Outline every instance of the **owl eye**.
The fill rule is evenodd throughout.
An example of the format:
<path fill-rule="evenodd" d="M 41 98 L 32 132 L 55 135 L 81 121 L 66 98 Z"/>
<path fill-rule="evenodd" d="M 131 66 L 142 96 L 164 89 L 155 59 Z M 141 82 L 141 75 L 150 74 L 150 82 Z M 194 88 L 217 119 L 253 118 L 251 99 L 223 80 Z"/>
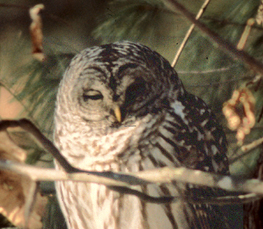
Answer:
<path fill-rule="evenodd" d="M 139 96 L 143 94 L 144 94 L 146 88 L 145 81 L 139 81 L 141 82 L 136 82 L 131 85 L 127 88 L 126 95 L 126 101 L 129 102 L 133 101 L 134 100 Z"/>
<path fill-rule="evenodd" d="M 89 100 L 101 100 L 103 99 L 103 95 L 101 94 L 102 93 L 96 90 L 87 90 L 89 91 L 84 91 L 83 95 L 83 99 L 85 103 L 86 102 Z"/>

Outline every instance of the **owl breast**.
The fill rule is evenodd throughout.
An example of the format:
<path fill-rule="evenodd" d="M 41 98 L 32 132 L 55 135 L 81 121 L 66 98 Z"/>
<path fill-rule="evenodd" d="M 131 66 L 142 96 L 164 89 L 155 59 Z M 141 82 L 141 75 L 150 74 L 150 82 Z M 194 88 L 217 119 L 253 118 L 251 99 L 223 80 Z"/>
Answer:
<path fill-rule="evenodd" d="M 55 143 L 63 154 L 71 164 L 77 168 L 86 170 L 89 169 L 94 169 L 98 171 L 108 170 L 117 171 L 121 171 L 114 164 L 125 164 L 125 171 L 138 171 L 138 169 L 127 169 L 128 164 L 129 165 L 133 166 L 135 162 L 141 160 L 141 153 L 143 156 L 144 153 L 140 152 L 139 147 L 141 150 L 146 147 L 150 149 L 150 140 L 155 138 L 152 130 L 156 129 L 161 117 L 153 117 L 151 114 L 128 125 L 121 125 L 117 128 L 101 129 L 92 129 L 88 127 L 85 131 L 78 131 L 77 128 L 72 129 L 68 129 L 66 125 L 57 125 L 54 135 Z M 145 150 L 145 157 L 150 152 Z M 110 163 L 113 165 L 109 167 Z M 85 123 L 81 126 L 82 128 Z"/>
<path fill-rule="evenodd" d="M 59 200 L 63 200 L 62 208 L 63 214 L 72 216 L 67 220 L 70 228 L 89 229 L 117 229 L 115 228 L 143 229 L 147 228 L 152 229 L 166 228 L 168 229 L 189 227 L 187 220 L 183 216 L 187 211 L 183 202 L 179 201 L 170 206 L 146 203 L 136 197 L 115 192 L 102 185 L 93 184 L 78 182 L 56 182 Z M 71 164 L 80 169 L 97 171 L 134 172 L 161 167 L 162 162 L 167 164 L 165 165 L 175 167 L 176 156 L 171 156 L 174 160 L 163 157 L 163 152 L 156 146 L 156 142 L 159 142 L 159 129 L 166 115 L 160 113 L 159 118 L 149 115 L 128 126 L 121 127 L 117 130 L 109 132 L 104 135 L 97 135 L 95 130 L 89 135 L 85 134 L 85 142 L 80 142 L 76 136 L 63 129 L 64 125 L 56 129 L 55 136 L 55 141 L 62 154 L 68 159 Z M 178 194 L 177 187 L 173 185 L 159 186 L 150 185 L 139 188 L 139 190 L 152 196 L 169 195 L 169 193 L 174 195 Z M 56 135 L 58 132 L 60 136 L 58 142 Z M 164 146 L 168 150 L 172 150 L 172 147 Z M 67 133 L 64 140 L 62 132 Z M 191 217 L 192 214 L 190 210 L 187 214 Z M 56 168 L 61 169 L 57 163 Z M 77 152 L 76 156 L 71 152 Z M 162 161 L 157 159 L 162 157 Z M 78 148 L 79 144 L 83 147 Z M 182 190 L 185 186 L 181 185 Z M 161 145 L 166 142 L 160 142 Z"/>

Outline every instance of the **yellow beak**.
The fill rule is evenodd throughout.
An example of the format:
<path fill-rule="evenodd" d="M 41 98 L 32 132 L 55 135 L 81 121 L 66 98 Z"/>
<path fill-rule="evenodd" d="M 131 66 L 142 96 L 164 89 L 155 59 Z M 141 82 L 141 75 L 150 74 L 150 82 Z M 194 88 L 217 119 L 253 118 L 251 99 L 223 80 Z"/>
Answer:
<path fill-rule="evenodd" d="M 120 110 L 119 106 L 116 106 L 114 110 L 115 115 L 118 122 L 121 122 L 122 120 L 121 114 L 121 110 Z"/>

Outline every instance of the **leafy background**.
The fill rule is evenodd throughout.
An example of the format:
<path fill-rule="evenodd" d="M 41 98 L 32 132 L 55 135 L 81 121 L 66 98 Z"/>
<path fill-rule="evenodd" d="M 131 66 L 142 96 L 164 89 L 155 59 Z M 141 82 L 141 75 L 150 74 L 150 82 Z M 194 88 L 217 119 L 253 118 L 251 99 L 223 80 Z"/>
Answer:
<path fill-rule="evenodd" d="M 171 62 L 190 24 L 180 13 L 170 11 L 160 0 L 115 0 L 111 1 L 93 0 L 41 1 L 45 6 L 45 10 L 41 14 L 43 20 L 44 50 L 48 60 L 42 63 L 34 59 L 31 54 L 31 45 L 29 31 L 30 20 L 27 6 L 33 6 L 39 2 L 32 0 L 15 1 L 0 0 L 0 19 L 1 23 L 0 32 L 0 112 L 1 118 L 13 118 L 26 117 L 32 120 L 41 130 L 45 135 L 52 139 L 53 117 L 57 87 L 65 69 L 72 57 L 81 50 L 87 47 L 120 40 L 129 40 L 141 42 L 157 51 Z M 187 90 L 205 100 L 215 113 L 225 129 L 229 143 L 229 154 L 232 174 L 247 177 L 253 176 L 262 147 L 258 147 L 245 155 L 241 155 L 239 147 L 236 143 L 235 133 L 227 128 L 226 121 L 222 114 L 222 104 L 231 98 L 233 91 L 245 85 L 255 78 L 255 73 L 241 62 L 225 54 L 200 31 L 195 29 L 185 47 L 175 68 L 183 82 Z M 200 20 L 227 41 L 237 45 L 248 19 L 255 16 L 260 3 L 259 0 L 212 0 Z M 48 167 L 52 167 L 52 157 L 41 149 L 23 132 L 16 131 L 11 133 L 16 142 L 28 152 L 27 163 Z M 257 122 L 250 135 L 246 137 L 244 144 L 249 143 L 256 139 L 262 137 L 262 121 L 260 117 L 262 106 L 262 82 L 248 86 L 256 100 L 256 107 L 255 111 Z M 262 60 L 263 31 L 261 25 L 255 25 L 252 29 L 245 47 L 245 51 L 259 60 Z M 56 223 L 58 211 L 54 195 L 50 195 L 50 202 L 44 224 L 44 228 L 56 228 Z M 196 14 L 204 1 L 198 0 L 183 0 L 179 1 L 191 12 Z M 42 186 L 43 193 L 49 193 L 53 191 L 53 185 L 45 182 Z"/>

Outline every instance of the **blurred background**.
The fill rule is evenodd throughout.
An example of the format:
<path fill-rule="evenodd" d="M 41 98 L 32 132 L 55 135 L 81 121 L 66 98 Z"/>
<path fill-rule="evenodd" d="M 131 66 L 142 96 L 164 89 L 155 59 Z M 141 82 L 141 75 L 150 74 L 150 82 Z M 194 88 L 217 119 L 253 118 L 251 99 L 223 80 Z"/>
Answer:
<path fill-rule="evenodd" d="M 52 140 L 53 116 L 57 87 L 66 67 L 73 56 L 86 47 L 122 40 L 128 40 L 137 41 L 146 45 L 158 52 L 171 62 L 175 55 L 188 29 L 191 24 L 178 12 L 171 11 L 162 1 L 156 0 L 63 0 L 44 1 L 26 0 L 0 0 L 0 119 L 8 119 L 26 117 L 33 121 L 48 138 Z M 262 145 L 244 154 L 235 140 L 236 132 L 228 129 L 227 124 L 222 112 L 222 105 L 231 98 L 234 90 L 244 87 L 248 88 L 255 98 L 255 111 L 256 123 L 251 132 L 244 140 L 244 145 L 262 137 L 262 85 L 261 80 L 254 83 L 255 73 L 250 67 L 226 54 L 203 33 L 196 28 L 191 35 L 175 67 L 187 90 L 203 99 L 212 109 L 223 126 L 229 142 L 229 155 L 232 174 L 244 177 L 257 177 L 260 165 L 259 160 L 262 149 Z M 227 41 L 237 46 L 248 19 L 256 17 L 260 4 L 260 0 L 211 0 L 200 20 Z M 46 61 L 41 62 L 33 58 L 29 28 L 31 21 L 28 8 L 40 3 L 44 4 L 45 9 L 40 14 L 43 24 L 43 44 L 44 52 L 47 57 Z M 12 131 L 12 137 L 19 146 L 26 150 L 28 156 L 26 162 L 32 164 L 45 167 L 53 167 L 52 157 L 36 145 L 28 135 L 21 131 Z M 44 228 L 65 228 L 60 217 L 52 183 L 42 183 L 41 188 L 42 192 L 49 197 L 50 201 L 47 207 L 47 213 L 43 222 Z M 244 49 L 250 55 L 261 61 L 263 57 L 262 51 L 263 39 L 262 23 L 254 23 Z M 204 1 L 198 0 L 179 0 L 188 10 L 196 15 Z M 9 225 L 4 218 L 2 225 Z"/>

